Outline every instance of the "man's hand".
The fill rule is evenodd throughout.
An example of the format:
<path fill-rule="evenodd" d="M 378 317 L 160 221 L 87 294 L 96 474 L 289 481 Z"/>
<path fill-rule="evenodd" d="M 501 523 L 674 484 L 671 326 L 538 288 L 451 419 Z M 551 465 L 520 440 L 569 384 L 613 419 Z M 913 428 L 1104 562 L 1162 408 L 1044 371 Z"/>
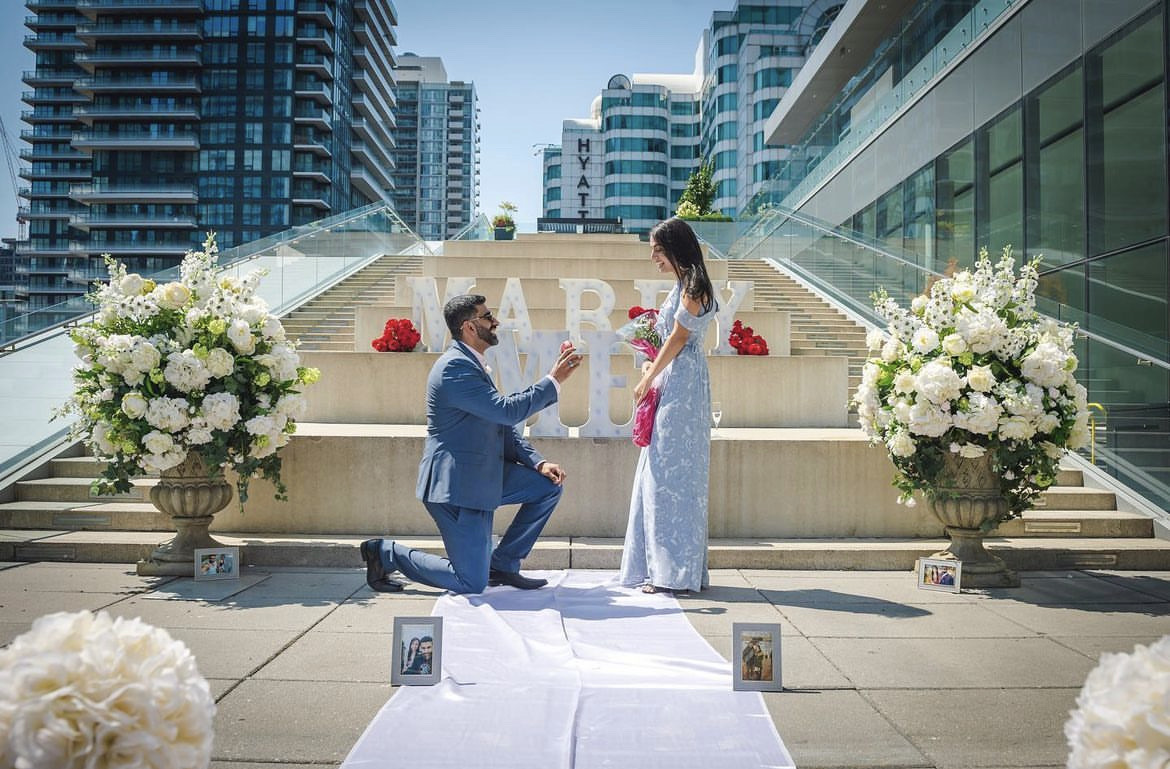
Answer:
<path fill-rule="evenodd" d="M 561 485 L 566 478 L 566 474 L 560 466 L 554 463 L 543 461 L 538 469 L 541 474 L 548 478 L 556 485 Z"/>
<path fill-rule="evenodd" d="M 567 341 L 562 347 L 561 351 L 550 373 L 550 375 L 559 383 L 563 383 L 576 369 L 579 366 L 582 356 L 576 353 L 575 348 Z"/>

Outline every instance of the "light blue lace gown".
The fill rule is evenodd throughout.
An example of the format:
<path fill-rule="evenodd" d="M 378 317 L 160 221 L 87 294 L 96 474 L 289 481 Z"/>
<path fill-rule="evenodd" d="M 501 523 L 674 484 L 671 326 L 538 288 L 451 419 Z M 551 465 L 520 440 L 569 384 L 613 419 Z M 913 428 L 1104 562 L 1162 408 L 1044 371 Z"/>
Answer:
<path fill-rule="evenodd" d="M 682 350 L 660 375 L 660 400 L 649 446 L 641 449 L 634 481 L 620 573 L 621 584 L 631 586 L 647 583 L 677 590 L 697 590 L 707 586 L 708 490 L 710 435 L 710 383 L 703 342 L 704 335 L 715 314 L 714 306 L 700 317 L 694 317 L 682 305 L 680 287 L 677 283 L 659 310 L 657 329 L 664 343 L 677 321 L 691 333 Z"/>

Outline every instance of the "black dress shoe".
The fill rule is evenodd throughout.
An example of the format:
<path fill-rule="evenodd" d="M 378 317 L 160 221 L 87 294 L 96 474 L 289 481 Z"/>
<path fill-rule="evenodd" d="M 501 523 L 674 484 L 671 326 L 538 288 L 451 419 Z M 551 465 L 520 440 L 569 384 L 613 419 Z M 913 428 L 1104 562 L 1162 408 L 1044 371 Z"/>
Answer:
<path fill-rule="evenodd" d="M 369 587 L 373 590 L 379 592 L 399 592 L 404 589 L 404 585 L 396 580 L 389 579 L 386 570 L 381 561 L 381 539 L 373 539 L 363 542 L 360 546 L 360 552 L 367 569 L 366 580 Z"/>
<path fill-rule="evenodd" d="M 507 585 L 524 590 L 531 590 L 540 588 L 548 584 L 546 579 L 524 577 L 519 572 L 508 572 L 492 569 L 489 572 L 489 586 Z"/>

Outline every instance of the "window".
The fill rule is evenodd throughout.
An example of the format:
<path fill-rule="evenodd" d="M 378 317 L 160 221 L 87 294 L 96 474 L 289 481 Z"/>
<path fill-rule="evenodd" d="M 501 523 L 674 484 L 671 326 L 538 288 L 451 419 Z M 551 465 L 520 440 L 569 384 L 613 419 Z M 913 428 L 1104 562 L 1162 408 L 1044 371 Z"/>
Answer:
<path fill-rule="evenodd" d="M 1082 68 L 1079 63 L 1069 71 L 1060 75 L 1028 97 L 1025 103 L 1028 154 L 1035 160 L 1026 166 L 1026 184 L 1028 208 L 1026 220 L 1026 237 L 1028 256 L 1042 255 L 1046 266 L 1057 266 L 1082 259 L 1085 251 L 1084 200 L 1085 177 L 1084 148 L 1084 109 Z M 1037 291 L 1043 296 L 1044 282 Z"/>
<path fill-rule="evenodd" d="M 1088 174 L 1090 254 L 1099 254 L 1167 233 L 1166 125 L 1163 64 L 1162 15 L 1154 14 L 1118 39 L 1086 57 L 1087 92 L 1090 98 L 1087 113 L 1093 119 L 1088 135 Z"/>

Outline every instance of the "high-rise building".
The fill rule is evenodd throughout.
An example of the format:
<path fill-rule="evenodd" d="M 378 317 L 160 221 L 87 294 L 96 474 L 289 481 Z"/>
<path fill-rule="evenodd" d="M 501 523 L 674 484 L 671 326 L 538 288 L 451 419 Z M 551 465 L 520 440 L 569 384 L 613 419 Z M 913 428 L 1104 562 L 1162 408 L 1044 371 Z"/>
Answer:
<path fill-rule="evenodd" d="M 621 218 L 627 230 L 643 231 L 672 213 L 689 177 L 703 161 L 711 164 L 716 193 L 712 209 L 733 216 L 776 172 L 787 150 L 764 143 L 764 125 L 805 60 L 805 55 L 843 5 L 839 0 L 743 0 L 730 11 L 716 11 L 697 48 L 693 73 L 614 75 L 592 105 L 589 118 L 564 120 L 561 144 L 543 150 L 544 216 L 570 218 Z"/>
<path fill-rule="evenodd" d="M 441 58 L 402 53 L 395 69 L 398 97 L 394 180 L 395 184 L 394 203 L 399 216 L 426 240 L 440 240 L 452 237 L 470 222 L 478 207 L 479 179 L 479 127 L 477 98 L 473 82 L 449 81 Z"/>
<path fill-rule="evenodd" d="M 29 271 L 26 311 L 39 310 L 85 292 L 88 282 L 105 274 L 100 255 L 106 252 L 147 274 L 173 265 L 211 229 L 222 247 L 229 247 L 367 203 L 390 199 L 395 95 L 393 75 L 396 12 L 392 0 L 28 0 L 30 36 L 25 44 L 36 53 L 36 68 L 22 77 L 33 90 L 24 94 L 28 167 L 21 172 L 32 184 L 20 192 L 30 203 L 20 213 L 28 222 L 29 239 L 18 247 L 18 260 Z"/>

